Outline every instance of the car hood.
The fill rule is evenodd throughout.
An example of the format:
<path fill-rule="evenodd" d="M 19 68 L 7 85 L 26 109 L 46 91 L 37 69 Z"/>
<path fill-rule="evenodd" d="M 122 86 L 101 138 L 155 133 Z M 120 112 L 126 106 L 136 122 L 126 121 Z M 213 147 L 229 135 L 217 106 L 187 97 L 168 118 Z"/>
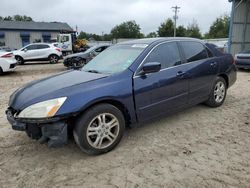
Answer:
<path fill-rule="evenodd" d="M 57 91 L 77 85 L 93 81 L 109 76 L 105 74 L 87 73 L 89 72 L 79 71 L 68 71 L 53 76 L 29 83 L 15 91 L 11 96 L 10 98 L 9 105 L 10 107 L 16 110 L 21 110 L 27 106 L 39 102 L 46 100 L 52 99 L 53 97 L 49 98 L 48 95 Z M 62 97 L 68 95 L 65 93 L 61 93 L 61 98 Z M 60 96 L 56 96 L 56 97 L 60 97 Z"/>

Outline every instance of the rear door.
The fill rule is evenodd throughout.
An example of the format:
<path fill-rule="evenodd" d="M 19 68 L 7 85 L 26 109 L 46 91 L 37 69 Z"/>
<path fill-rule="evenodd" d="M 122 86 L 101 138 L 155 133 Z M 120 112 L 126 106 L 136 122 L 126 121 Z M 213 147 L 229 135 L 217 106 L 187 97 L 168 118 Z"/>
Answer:
<path fill-rule="evenodd" d="M 144 61 L 143 64 L 150 62 L 157 62 L 161 63 L 162 68 L 159 72 L 142 75 L 135 75 L 133 79 L 134 83 L 134 91 L 136 108 L 139 121 L 144 121 L 150 119 L 177 109 L 186 105 L 188 101 L 188 80 L 181 64 L 182 63 L 182 59 L 180 55 L 178 46 L 176 42 L 167 42 L 159 45 L 154 48 L 149 54 Z M 140 69 L 136 72 L 140 71 Z"/>
<path fill-rule="evenodd" d="M 39 59 L 48 58 L 49 55 L 51 50 L 50 46 L 46 44 L 40 44 L 38 45 L 37 46 L 37 58 Z"/>
<path fill-rule="evenodd" d="M 183 41 L 179 42 L 183 53 L 186 59 L 185 68 L 186 66 L 186 71 L 188 74 L 190 78 L 189 85 L 189 104 L 194 104 L 202 102 L 207 99 L 210 93 L 219 68 L 218 64 L 210 51 L 206 47 L 206 46 L 199 42 L 193 41 Z"/>

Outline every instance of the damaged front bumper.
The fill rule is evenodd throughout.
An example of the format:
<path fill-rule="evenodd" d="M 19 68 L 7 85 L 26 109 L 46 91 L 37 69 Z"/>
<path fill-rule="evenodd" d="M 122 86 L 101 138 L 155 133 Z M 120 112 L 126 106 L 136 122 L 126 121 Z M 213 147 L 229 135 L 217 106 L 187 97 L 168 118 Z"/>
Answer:
<path fill-rule="evenodd" d="M 12 127 L 12 129 L 19 131 L 25 131 L 30 138 L 38 140 L 41 143 L 48 143 L 49 148 L 50 147 L 58 147 L 67 144 L 68 138 L 68 126 L 66 122 L 60 118 L 40 119 L 36 120 L 32 119 L 19 119 L 14 117 L 14 113 L 13 110 L 9 109 L 6 112 L 7 118 Z"/>

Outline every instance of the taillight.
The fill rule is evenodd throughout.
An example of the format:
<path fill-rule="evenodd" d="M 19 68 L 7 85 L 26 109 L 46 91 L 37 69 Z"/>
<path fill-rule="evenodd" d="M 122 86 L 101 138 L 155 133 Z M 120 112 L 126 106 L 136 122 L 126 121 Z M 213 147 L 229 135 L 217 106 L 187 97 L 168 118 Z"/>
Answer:
<path fill-rule="evenodd" d="M 60 48 L 56 48 L 57 51 L 60 52 L 61 52 L 61 49 Z"/>
<path fill-rule="evenodd" d="M 11 53 L 7 53 L 9 54 L 6 54 L 0 57 L 5 58 L 12 58 L 13 56 L 13 54 Z"/>

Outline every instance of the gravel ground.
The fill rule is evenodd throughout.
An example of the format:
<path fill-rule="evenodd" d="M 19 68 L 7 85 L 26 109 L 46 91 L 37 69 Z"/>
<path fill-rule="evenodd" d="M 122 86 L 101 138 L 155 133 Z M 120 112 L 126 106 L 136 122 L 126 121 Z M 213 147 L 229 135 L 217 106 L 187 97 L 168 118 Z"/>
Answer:
<path fill-rule="evenodd" d="M 4 114 L 10 94 L 16 89 L 27 82 L 54 74 L 66 69 L 60 64 L 40 64 L 19 66 L 16 72 L 0 76 L 0 187 L 6 188 L 13 187 L 136 187 L 250 187 L 250 71 L 242 71 L 238 73 L 238 79 L 235 85 L 229 89 L 227 99 L 222 107 L 215 109 L 209 108 L 203 105 L 199 105 L 179 113 L 134 129 L 127 129 L 123 139 L 116 149 L 104 155 L 98 156 L 89 156 L 83 153 L 78 149 L 73 140 L 66 146 L 58 149 L 50 149 L 46 146 L 28 138 L 25 133 L 12 130 Z"/>

